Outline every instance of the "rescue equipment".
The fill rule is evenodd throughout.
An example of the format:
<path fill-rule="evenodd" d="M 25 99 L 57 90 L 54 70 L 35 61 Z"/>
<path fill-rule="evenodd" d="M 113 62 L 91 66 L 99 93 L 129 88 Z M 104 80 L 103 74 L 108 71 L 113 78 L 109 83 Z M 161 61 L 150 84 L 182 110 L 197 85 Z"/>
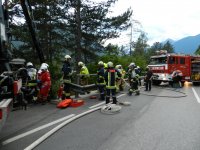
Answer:
<path fill-rule="evenodd" d="M 65 108 L 71 104 L 73 100 L 71 99 L 67 99 L 63 100 L 57 104 L 57 108 Z"/>
<path fill-rule="evenodd" d="M 82 100 L 74 100 L 70 103 L 70 107 L 78 107 L 83 105 L 84 103 L 84 101 Z"/>
<path fill-rule="evenodd" d="M 66 99 L 64 100 L 63 100 L 57 104 L 57 108 L 65 108 L 69 106 L 72 107 L 78 107 L 84 104 L 84 101 L 82 100 L 76 100 L 70 99 Z"/>
<path fill-rule="evenodd" d="M 101 112 L 105 114 L 115 114 L 120 112 L 121 110 L 121 106 L 119 106 L 115 104 L 108 104 L 104 105 L 101 109 Z"/>

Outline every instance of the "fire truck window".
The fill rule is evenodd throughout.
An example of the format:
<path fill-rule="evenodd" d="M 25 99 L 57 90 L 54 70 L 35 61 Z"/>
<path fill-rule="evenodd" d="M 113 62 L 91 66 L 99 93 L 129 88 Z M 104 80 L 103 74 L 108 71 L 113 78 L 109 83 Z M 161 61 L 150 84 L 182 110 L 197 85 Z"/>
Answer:
<path fill-rule="evenodd" d="M 175 64 L 175 57 L 169 57 L 169 64 Z"/>
<path fill-rule="evenodd" d="M 176 56 L 176 64 L 178 64 L 178 58 Z"/>
<path fill-rule="evenodd" d="M 180 64 L 185 64 L 185 58 L 180 58 Z"/>

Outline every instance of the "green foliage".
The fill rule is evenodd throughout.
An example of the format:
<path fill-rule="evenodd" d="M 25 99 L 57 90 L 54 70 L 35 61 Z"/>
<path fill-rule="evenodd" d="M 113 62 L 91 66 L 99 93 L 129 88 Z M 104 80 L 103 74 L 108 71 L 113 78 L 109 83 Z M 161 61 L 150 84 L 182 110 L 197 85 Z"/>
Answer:
<path fill-rule="evenodd" d="M 168 53 L 174 53 L 174 48 L 172 44 L 168 41 L 163 45 L 162 49 L 165 50 L 167 50 Z"/>
<path fill-rule="evenodd" d="M 142 33 L 139 37 L 137 41 L 135 42 L 134 47 L 133 45 L 134 50 L 132 54 L 134 56 L 143 56 L 145 53 L 145 49 L 146 49 L 148 45 L 147 42 L 147 38 L 145 34 L 146 33 Z"/>
<path fill-rule="evenodd" d="M 72 56 L 73 61 L 77 64 L 77 60 L 82 60 L 88 66 L 90 73 L 96 73 L 98 60 L 102 60 L 105 62 L 112 61 L 115 65 L 120 64 L 127 66 L 132 61 L 136 61 L 134 62 L 143 65 L 142 59 L 136 58 L 131 56 L 127 56 L 123 49 L 111 44 L 104 48 L 103 43 L 109 39 L 119 37 L 121 31 L 127 30 L 130 25 L 130 19 L 132 15 L 132 10 L 129 8 L 123 13 L 117 16 L 108 17 L 110 13 L 110 10 L 117 0 L 108 0 L 97 3 L 93 1 L 75 0 L 59 0 L 61 1 L 50 0 L 46 1 L 42 0 L 31 1 L 31 3 L 33 10 L 32 12 L 34 20 L 34 28 L 36 32 L 37 39 L 41 48 L 43 51 L 46 62 L 50 65 L 50 71 L 52 79 L 52 95 L 54 98 L 60 84 L 61 71 L 60 70 L 62 65 L 61 61 L 64 55 L 69 54 Z M 14 53 L 15 57 L 22 57 L 29 61 L 33 62 L 36 66 L 40 66 L 36 51 L 35 50 L 26 23 L 16 22 L 15 17 L 24 18 L 23 13 L 19 7 L 16 7 L 20 9 L 12 9 L 11 24 L 12 34 L 16 41 L 22 42 L 22 45 L 15 46 Z"/>
<path fill-rule="evenodd" d="M 199 45 L 195 52 L 196 55 L 200 55 L 200 45 Z"/>

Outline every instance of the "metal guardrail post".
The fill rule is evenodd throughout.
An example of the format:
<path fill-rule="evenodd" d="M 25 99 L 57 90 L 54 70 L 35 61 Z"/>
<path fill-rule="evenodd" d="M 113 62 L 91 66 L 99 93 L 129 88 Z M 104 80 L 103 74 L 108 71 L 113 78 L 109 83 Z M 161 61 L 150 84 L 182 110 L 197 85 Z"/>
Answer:
<path fill-rule="evenodd" d="M 78 86 L 79 84 L 80 86 L 80 76 L 81 78 L 82 74 L 77 74 L 76 82 Z M 79 94 L 76 90 L 75 94 L 75 98 L 79 98 Z M 97 74 L 89 74 L 91 78 L 91 76 L 97 76 Z"/>
<path fill-rule="evenodd" d="M 79 86 L 80 83 L 80 77 L 81 76 L 77 75 L 76 82 Z M 75 98 L 79 98 L 79 93 L 77 92 L 75 92 Z"/>

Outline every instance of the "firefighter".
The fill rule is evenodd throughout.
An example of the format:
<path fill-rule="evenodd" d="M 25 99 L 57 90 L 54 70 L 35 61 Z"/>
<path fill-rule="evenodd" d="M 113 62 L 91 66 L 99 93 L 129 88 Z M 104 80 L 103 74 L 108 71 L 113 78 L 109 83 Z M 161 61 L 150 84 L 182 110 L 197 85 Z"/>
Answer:
<path fill-rule="evenodd" d="M 107 63 L 104 63 L 104 66 L 105 72 L 108 67 Z"/>
<path fill-rule="evenodd" d="M 104 75 L 105 74 L 104 63 L 101 61 L 98 62 L 97 78 L 97 86 L 99 90 L 100 96 L 99 100 L 105 100 L 105 84 L 106 86 Z"/>
<path fill-rule="evenodd" d="M 28 80 L 27 87 L 30 91 L 28 95 L 32 97 L 30 98 L 34 101 L 38 100 L 37 99 L 38 90 L 37 85 L 37 69 L 35 69 L 32 62 L 28 62 L 26 65 L 27 70 L 29 78 Z"/>
<path fill-rule="evenodd" d="M 138 85 L 141 86 L 141 70 L 140 66 L 138 66 L 135 68 L 137 75 L 138 73 Z"/>
<path fill-rule="evenodd" d="M 62 100 L 67 99 L 65 98 L 70 98 L 71 94 L 71 88 L 70 90 L 71 86 L 70 82 L 71 84 L 72 71 L 70 62 L 71 60 L 71 56 L 67 55 L 65 55 L 65 59 L 64 63 L 62 67 L 62 76 L 63 84 L 64 84 L 62 95 Z"/>
<path fill-rule="evenodd" d="M 121 81 L 121 77 L 116 76 L 116 92 L 118 93 L 120 89 L 119 89 Z M 117 70 L 121 73 L 119 69 L 119 65 L 116 65 L 115 68 Z"/>
<path fill-rule="evenodd" d="M 112 95 L 113 103 L 113 104 L 117 104 L 116 93 L 116 79 L 117 75 L 118 77 L 122 77 L 121 76 L 120 72 L 116 69 L 114 67 L 112 62 L 108 62 L 108 64 L 107 62 L 108 68 L 105 73 L 106 89 L 106 103 L 107 105 L 110 101 L 110 95 Z"/>
<path fill-rule="evenodd" d="M 89 77 L 89 73 L 88 69 L 83 62 L 78 62 L 78 66 L 80 67 L 80 76 L 81 74 L 80 80 L 80 84 L 83 85 L 88 85 L 88 81 L 90 76 Z"/>
<path fill-rule="evenodd" d="M 38 78 L 40 83 L 41 83 L 39 95 L 38 99 L 43 105 L 46 104 L 47 100 L 51 85 L 51 80 L 50 73 L 49 73 L 47 65 L 41 65 L 41 68 L 40 66 L 41 72 L 39 78 Z"/>
<path fill-rule="evenodd" d="M 119 72 L 120 72 L 122 76 L 121 77 L 121 82 L 119 87 L 120 91 L 123 91 L 125 86 L 125 76 L 126 72 L 123 68 L 121 64 L 119 66 Z"/>
<path fill-rule="evenodd" d="M 129 94 L 130 95 L 132 95 L 133 92 L 137 93 L 134 95 L 139 95 L 140 93 L 138 86 L 138 81 L 139 75 L 137 74 L 136 67 L 135 63 L 130 63 L 130 65 L 128 67 L 128 72 L 127 72 L 130 85 Z"/>
<path fill-rule="evenodd" d="M 124 76 L 125 78 L 125 73 L 126 73 L 122 67 L 122 65 L 116 65 L 116 67 L 115 68 L 120 72 L 121 76 L 122 77 L 117 77 L 116 83 L 117 89 L 117 90 L 122 91 L 124 90 L 125 83 Z"/>
<path fill-rule="evenodd" d="M 41 67 L 46 66 L 47 68 L 47 72 L 49 72 L 48 67 L 50 66 L 46 63 L 42 63 L 37 73 L 37 80 L 41 74 L 42 71 Z"/>
<path fill-rule="evenodd" d="M 153 73 L 149 67 L 146 67 L 146 74 L 144 79 L 145 81 L 145 91 L 151 91 L 152 78 L 153 74 Z"/>
<path fill-rule="evenodd" d="M 172 74 L 173 86 L 174 87 L 182 87 L 181 81 L 182 79 L 183 73 L 179 70 L 177 70 L 175 69 Z"/>

